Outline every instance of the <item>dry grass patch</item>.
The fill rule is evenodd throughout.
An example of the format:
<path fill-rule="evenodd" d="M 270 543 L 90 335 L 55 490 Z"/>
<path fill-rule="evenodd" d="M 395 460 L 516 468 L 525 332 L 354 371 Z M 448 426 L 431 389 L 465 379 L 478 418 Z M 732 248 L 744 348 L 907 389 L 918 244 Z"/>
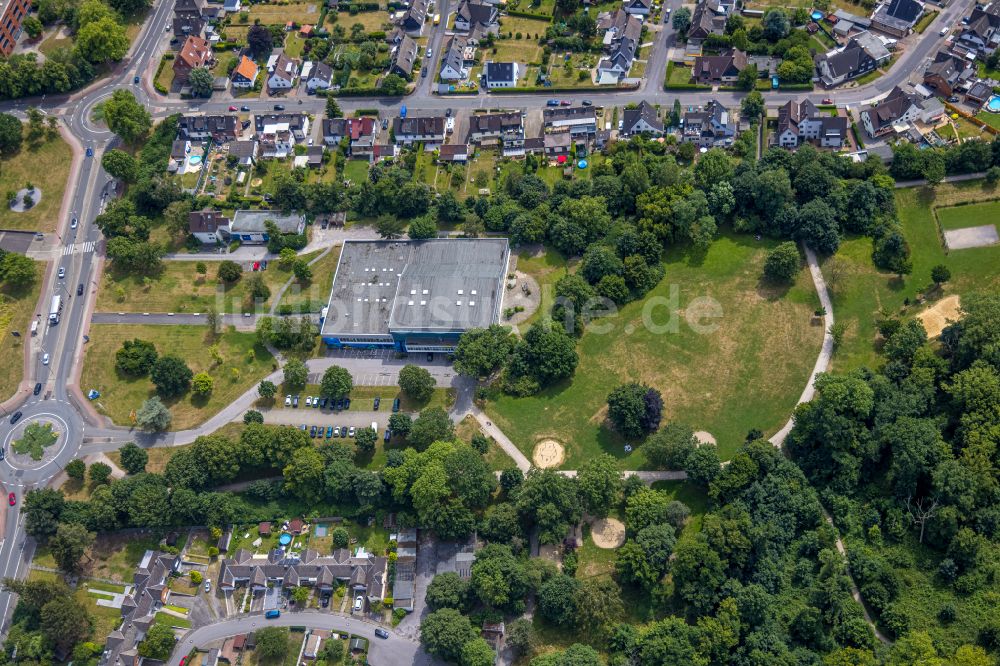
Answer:
<path fill-rule="evenodd" d="M 30 210 L 18 213 L 11 210 L 4 201 L 0 206 L 0 228 L 15 230 L 26 230 L 50 232 L 56 228 L 63 197 L 69 177 L 72 155 L 69 145 L 57 134 L 54 138 L 46 140 L 36 146 L 30 146 L 26 141 L 19 152 L 0 161 L 0 194 L 18 191 L 30 183 L 41 191 L 41 200 Z"/>
<path fill-rule="evenodd" d="M 0 367 L 0 401 L 5 400 L 16 392 L 23 377 L 24 342 L 30 339 L 29 325 L 34 317 L 43 279 L 44 263 L 35 262 L 36 278 L 30 287 L 20 290 L 0 289 L 0 355 L 5 361 Z M 20 333 L 20 338 L 11 334 L 15 332 Z"/>

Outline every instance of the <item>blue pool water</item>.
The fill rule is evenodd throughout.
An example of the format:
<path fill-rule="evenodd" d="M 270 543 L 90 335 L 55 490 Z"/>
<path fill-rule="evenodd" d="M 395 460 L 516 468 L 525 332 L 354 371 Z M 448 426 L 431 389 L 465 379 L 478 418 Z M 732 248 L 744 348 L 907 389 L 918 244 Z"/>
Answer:
<path fill-rule="evenodd" d="M 823 17 L 823 13 L 819 11 L 816 11 L 812 12 L 811 17 L 813 21 L 818 21 Z"/>
<path fill-rule="evenodd" d="M 989 99 L 986 105 L 987 110 L 994 113 L 1000 113 L 1000 96 L 996 95 L 992 95 Z"/>
<path fill-rule="evenodd" d="M 292 540 L 292 535 L 285 533 L 280 535 L 279 540 L 280 545 L 285 546 L 289 545 Z"/>
<path fill-rule="evenodd" d="M 193 166 L 195 166 L 201 163 L 202 159 L 203 158 L 199 155 L 196 155 L 189 157 L 189 163 Z"/>

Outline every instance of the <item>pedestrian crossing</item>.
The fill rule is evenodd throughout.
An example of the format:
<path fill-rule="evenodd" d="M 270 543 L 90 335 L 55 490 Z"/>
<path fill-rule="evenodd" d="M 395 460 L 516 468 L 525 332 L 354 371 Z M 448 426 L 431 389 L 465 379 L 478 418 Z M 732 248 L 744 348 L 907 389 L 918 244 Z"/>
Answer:
<path fill-rule="evenodd" d="M 83 254 L 93 252 L 95 249 L 96 241 L 89 241 L 87 242 L 74 244 L 63 247 L 62 252 L 62 256 L 68 256 L 76 254 Z"/>

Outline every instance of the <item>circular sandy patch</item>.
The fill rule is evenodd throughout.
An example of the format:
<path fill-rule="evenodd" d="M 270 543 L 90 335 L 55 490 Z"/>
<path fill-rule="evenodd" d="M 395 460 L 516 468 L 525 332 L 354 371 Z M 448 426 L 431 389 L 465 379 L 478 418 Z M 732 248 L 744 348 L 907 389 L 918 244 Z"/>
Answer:
<path fill-rule="evenodd" d="M 535 466 L 541 469 L 554 468 L 562 464 L 565 458 L 565 454 L 563 445 L 554 439 L 545 439 L 538 442 L 534 449 L 532 458 Z"/>
<path fill-rule="evenodd" d="M 960 309 L 961 303 L 959 295 L 953 295 L 940 300 L 936 304 L 917 315 L 925 329 L 929 338 L 938 337 L 949 322 L 957 321 L 960 317 Z"/>
<path fill-rule="evenodd" d="M 706 431 L 694 431 L 694 436 L 698 441 L 699 445 L 707 444 L 716 445 L 717 443 L 715 437 L 710 433 Z"/>
<path fill-rule="evenodd" d="M 262 179 L 260 178 L 253 178 L 250 183 L 251 188 L 252 187 L 259 187 L 262 183 Z"/>
<path fill-rule="evenodd" d="M 603 549 L 614 549 L 620 547 L 625 541 L 625 527 L 622 522 L 614 518 L 604 518 L 591 521 L 591 536 L 596 546 Z"/>

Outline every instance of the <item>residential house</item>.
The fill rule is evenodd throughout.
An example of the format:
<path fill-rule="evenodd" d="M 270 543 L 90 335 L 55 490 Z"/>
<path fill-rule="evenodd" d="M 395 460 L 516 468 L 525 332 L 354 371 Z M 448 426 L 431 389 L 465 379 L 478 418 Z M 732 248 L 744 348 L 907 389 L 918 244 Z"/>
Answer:
<path fill-rule="evenodd" d="M 641 16 L 648 16 L 651 12 L 652 4 L 652 0 L 624 0 L 623 7 L 626 12 L 632 15 Z"/>
<path fill-rule="evenodd" d="M 174 80 L 179 83 L 187 83 L 191 71 L 197 68 L 209 67 L 215 62 L 212 48 L 207 41 L 199 37 L 192 35 L 187 37 L 181 48 L 177 53 L 173 62 Z"/>
<path fill-rule="evenodd" d="M 311 660 L 315 660 L 321 652 L 326 638 L 324 631 L 313 631 L 307 638 L 302 654 L 303 659 Z"/>
<path fill-rule="evenodd" d="M 324 148 L 321 144 L 318 146 L 308 146 L 305 155 L 308 168 L 317 169 L 321 167 L 323 162 Z"/>
<path fill-rule="evenodd" d="M 259 134 L 264 133 L 268 133 L 268 128 L 276 125 L 281 126 L 280 129 L 286 129 L 290 131 L 294 138 L 295 142 L 305 141 L 309 133 L 310 123 L 308 115 L 300 113 L 281 113 L 279 114 L 259 114 L 254 116 L 255 126 L 255 132 Z"/>
<path fill-rule="evenodd" d="M 544 152 L 545 156 L 551 159 L 557 158 L 560 156 L 569 156 L 573 145 L 573 137 L 567 132 L 560 132 L 556 133 L 546 133 L 543 137 Z"/>
<path fill-rule="evenodd" d="M 664 132 L 664 124 L 657 116 L 657 112 L 654 106 L 643 100 L 634 108 L 627 108 L 623 111 L 621 135 L 629 136 L 643 134 L 649 134 L 655 136 L 661 136 Z"/>
<path fill-rule="evenodd" d="M 413 68 L 417 60 L 419 47 L 415 41 L 406 35 L 402 35 L 400 42 L 393 47 L 389 69 L 389 73 L 394 73 L 408 80 L 412 78 L 413 72 Z"/>
<path fill-rule="evenodd" d="M 180 117 L 178 121 L 178 137 L 192 141 L 205 141 L 210 139 L 220 144 L 236 140 L 238 132 L 238 120 L 236 116 L 230 115 L 186 115 Z"/>
<path fill-rule="evenodd" d="M 180 570 L 181 557 L 148 550 L 141 559 L 133 576 L 133 584 L 130 591 L 121 602 L 121 613 L 122 623 L 108 635 L 103 653 L 99 662 L 101 666 L 139 666 L 143 659 L 138 653 L 138 645 L 145 637 L 150 627 L 154 624 L 156 614 L 169 600 L 169 577 Z"/>
<path fill-rule="evenodd" d="M 873 138 L 886 135 L 897 131 L 894 126 L 901 128 L 920 116 L 921 108 L 919 96 L 906 92 L 897 86 L 890 91 L 889 95 L 876 105 L 863 108 L 860 113 L 862 124 L 868 136 Z"/>
<path fill-rule="evenodd" d="M 283 52 L 272 56 L 273 62 L 269 62 L 268 67 L 269 76 L 268 81 L 268 87 L 271 91 L 284 90 L 288 90 L 293 87 L 298 73 L 298 65 L 296 61 L 288 57 Z"/>
<path fill-rule="evenodd" d="M 871 28 L 899 38 L 906 37 L 924 13 L 923 5 L 916 0 L 890 0 L 876 9 L 872 17 Z"/>
<path fill-rule="evenodd" d="M 175 172 L 182 168 L 187 160 L 187 156 L 190 149 L 190 141 L 182 139 L 177 139 L 172 142 L 170 161 L 168 165 L 168 171 Z"/>
<path fill-rule="evenodd" d="M 333 71 L 331 67 L 322 61 L 315 61 L 309 71 L 308 75 L 303 74 L 303 78 L 306 82 L 307 91 L 314 92 L 317 90 L 326 90 L 332 85 L 333 77 Z"/>
<path fill-rule="evenodd" d="M 478 26 L 484 34 L 488 32 L 496 33 L 498 29 L 499 10 L 495 5 L 475 0 L 462 0 L 456 11 L 454 27 L 456 31 L 465 32 L 470 32 Z"/>
<path fill-rule="evenodd" d="M 697 82 L 704 85 L 732 85 L 738 80 L 740 74 L 748 65 L 747 53 L 737 49 L 731 49 L 725 54 L 714 56 L 700 56 L 696 58 L 692 73 L 693 79 Z"/>
<path fill-rule="evenodd" d="M 198 211 L 189 212 L 189 233 L 194 236 L 203 244 L 213 244 L 221 242 L 220 228 L 228 228 L 230 220 L 219 211 L 208 209 Z"/>
<path fill-rule="evenodd" d="M 485 66 L 484 70 L 485 72 L 486 86 L 489 89 L 516 87 L 519 76 L 519 65 L 515 62 L 496 62 L 488 61 Z"/>
<path fill-rule="evenodd" d="M 255 62 L 245 55 L 242 55 L 239 62 L 232 72 L 231 81 L 231 85 L 235 88 L 253 88 L 259 73 L 259 68 Z"/>
<path fill-rule="evenodd" d="M 188 36 L 202 36 L 206 23 L 205 13 L 206 5 L 205 0 L 175 0 L 171 25 L 174 37 L 178 39 L 184 39 Z"/>
<path fill-rule="evenodd" d="M 440 146 L 438 160 L 442 162 L 465 163 L 469 157 L 469 148 L 467 144 L 448 144 Z"/>
<path fill-rule="evenodd" d="M 683 128 L 681 138 L 682 142 L 690 142 L 702 147 L 724 147 L 732 144 L 736 136 L 737 125 L 736 120 L 728 110 L 716 100 L 710 100 L 703 108 L 685 113 L 682 118 Z"/>
<path fill-rule="evenodd" d="M 794 148 L 806 141 L 816 141 L 821 147 L 840 148 L 845 144 L 848 127 L 848 118 L 840 116 L 832 116 L 821 112 L 811 101 L 807 99 L 801 102 L 791 101 L 779 108 L 776 141 L 778 145 L 787 148 Z"/>
<path fill-rule="evenodd" d="M 820 79 L 824 86 L 833 87 L 873 71 L 879 66 L 889 60 L 890 56 L 889 52 L 877 39 L 873 41 L 863 36 L 860 41 L 856 35 L 845 47 L 816 57 L 816 64 Z M 874 46 L 877 41 L 881 48 Z"/>
<path fill-rule="evenodd" d="M 441 116 L 433 117 L 420 117 L 394 118 L 392 126 L 395 144 L 408 146 L 417 143 L 423 143 L 426 150 L 445 144 L 445 118 Z"/>
<path fill-rule="evenodd" d="M 499 143 L 504 157 L 523 156 L 525 139 L 524 132 L 524 115 L 520 112 L 510 112 L 508 113 L 482 114 L 474 114 L 470 117 L 469 142 L 481 146 L 491 146 Z"/>
<path fill-rule="evenodd" d="M 371 146 L 369 157 L 371 162 L 394 161 L 399 152 L 398 146 L 395 144 L 375 144 Z"/>
<path fill-rule="evenodd" d="M 579 107 L 560 107 L 544 108 L 543 113 L 543 125 L 546 133 L 568 132 L 575 138 L 582 137 L 588 139 L 593 139 L 597 131 L 596 113 L 593 107 L 583 106 Z"/>
<path fill-rule="evenodd" d="M 598 22 L 599 29 L 604 28 L 602 43 L 604 54 L 597 66 L 597 84 L 615 84 L 628 75 L 638 50 L 642 32 L 642 20 L 622 9 L 618 9 L 614 12 L 600 16 Z"/>
<path fill-rule="evenodd" d="M 692 15 L 692 19 L 686 35 L 688 43 L 692 45 L 699 45 L 711 35 L 723 35 L 727 16 L 716 13 L 710 6 L 709 0 L 703 0 L 696 5 Z"/>
<path fill-rule="evenodd" d="M 283 215 L 279 211 L 261 210 L 236 210 L 228 227 L 224 229 L 220 228 L 224 239 L 238 240 L 245 244 L 266 244 L 270 238 L 267 228 L 267 222 L 273 222 L 282 234 L 302 234 L 305 227 L 305 219 L 300 215 Z"/>
<path fill-rule="evenodd" d="M 975 74 L 975 68 L 965 59 L 954 56 L 944 51 L 940 51 L 936 54 L 934 62 L 927 66 L 924 73 L 923 83 L 926 87 L 940 95 L 946 97 L 952 96 L 960 89 L 967 89 Z"/>
<path fill-rule="evenodd" d="M 259 153 L 259 148 L 256 140 L 241 140 L 228 143 L 228 152 L 237 158 L 237 165 L 244 167 L 248 167 L 252 166 L 256 163 Z"/>
<path fill-rule="evenodd" d="M 270 536 L 272 527 L 271 523 L 267 521 L 259 522 L 258 529 L 258 534 L 261 536 Z"/>
<path fill-rule="evenodd" d="M 338 146 L 346 136 L 349 140 L 348 154 L 353 157 L 370 156 L 378 129 L 377 119 L 367 116 L 356 118 L 328 118 L 321 121 L 323 140 L 326 145 L 332 147 Z"/>
<path fill-rule="evenodd" d="M 412 0 L 409 7 L 403 16 L 400 22 L 400 28 L 409 36 L 416 38 L 421 35 L 427 14 L 427 10 L 428 0 Z"/>
<path fill-rule="evenodd" d="M 469 74 L 469 70 L 466 64 L 465 57 L 465 51 L 467 47 L 467 39 L 461 36 L 456 35 L 451 37 L 447 43 L 443 54 L 440 63 L 439 77 L 441 81 L 458 81 L 466 79 Z"/>
<path fill-rule="evenodd" d="M 985 81 L 978 81 L 971 85 L 965 95 L 968 102 L 981 105 L 986 103 L 988 99 L 993 93 L 993 87 Z"/>
<path fill-rule="evenodd" d="M 242 4 L 241 0 L 224 0 L 224 10 L 226 14 L 239 13 L 242 9 Z"/>
<path fill-rule="evenodd" d="M 340 584 L 346 584 L 350 596 L 362 595 L 370 604 L 387 598 L 388 574 L 388 559 L 368 553 L 364 548 L 360 548 L 352 555 L 348 549 L 336 549 L 331 555 L 323 556 L 313 549 L 305 549 L 297 557 L 279 550 L 272 550 L 266 555 L 255 555 L 244 549 L 238 550 L 233 557 L 222 560 L 219 584 L 219 588 L 230 592 L 240 585 L 247 585 L 255 596 L 264 594 L 270 584 L 292 587 L 304 585 L 311 586 L 323 592 L 331 591 Z"/>
<path fill-rule="evenodd" d="M 989 55 L 1000 46 L 1000 4 L 995 1 L 983 8 L 977 7 L 973 9 L 968 22 L 962 29 L 958 39 L 959 44 L 981 56 Z"/>

